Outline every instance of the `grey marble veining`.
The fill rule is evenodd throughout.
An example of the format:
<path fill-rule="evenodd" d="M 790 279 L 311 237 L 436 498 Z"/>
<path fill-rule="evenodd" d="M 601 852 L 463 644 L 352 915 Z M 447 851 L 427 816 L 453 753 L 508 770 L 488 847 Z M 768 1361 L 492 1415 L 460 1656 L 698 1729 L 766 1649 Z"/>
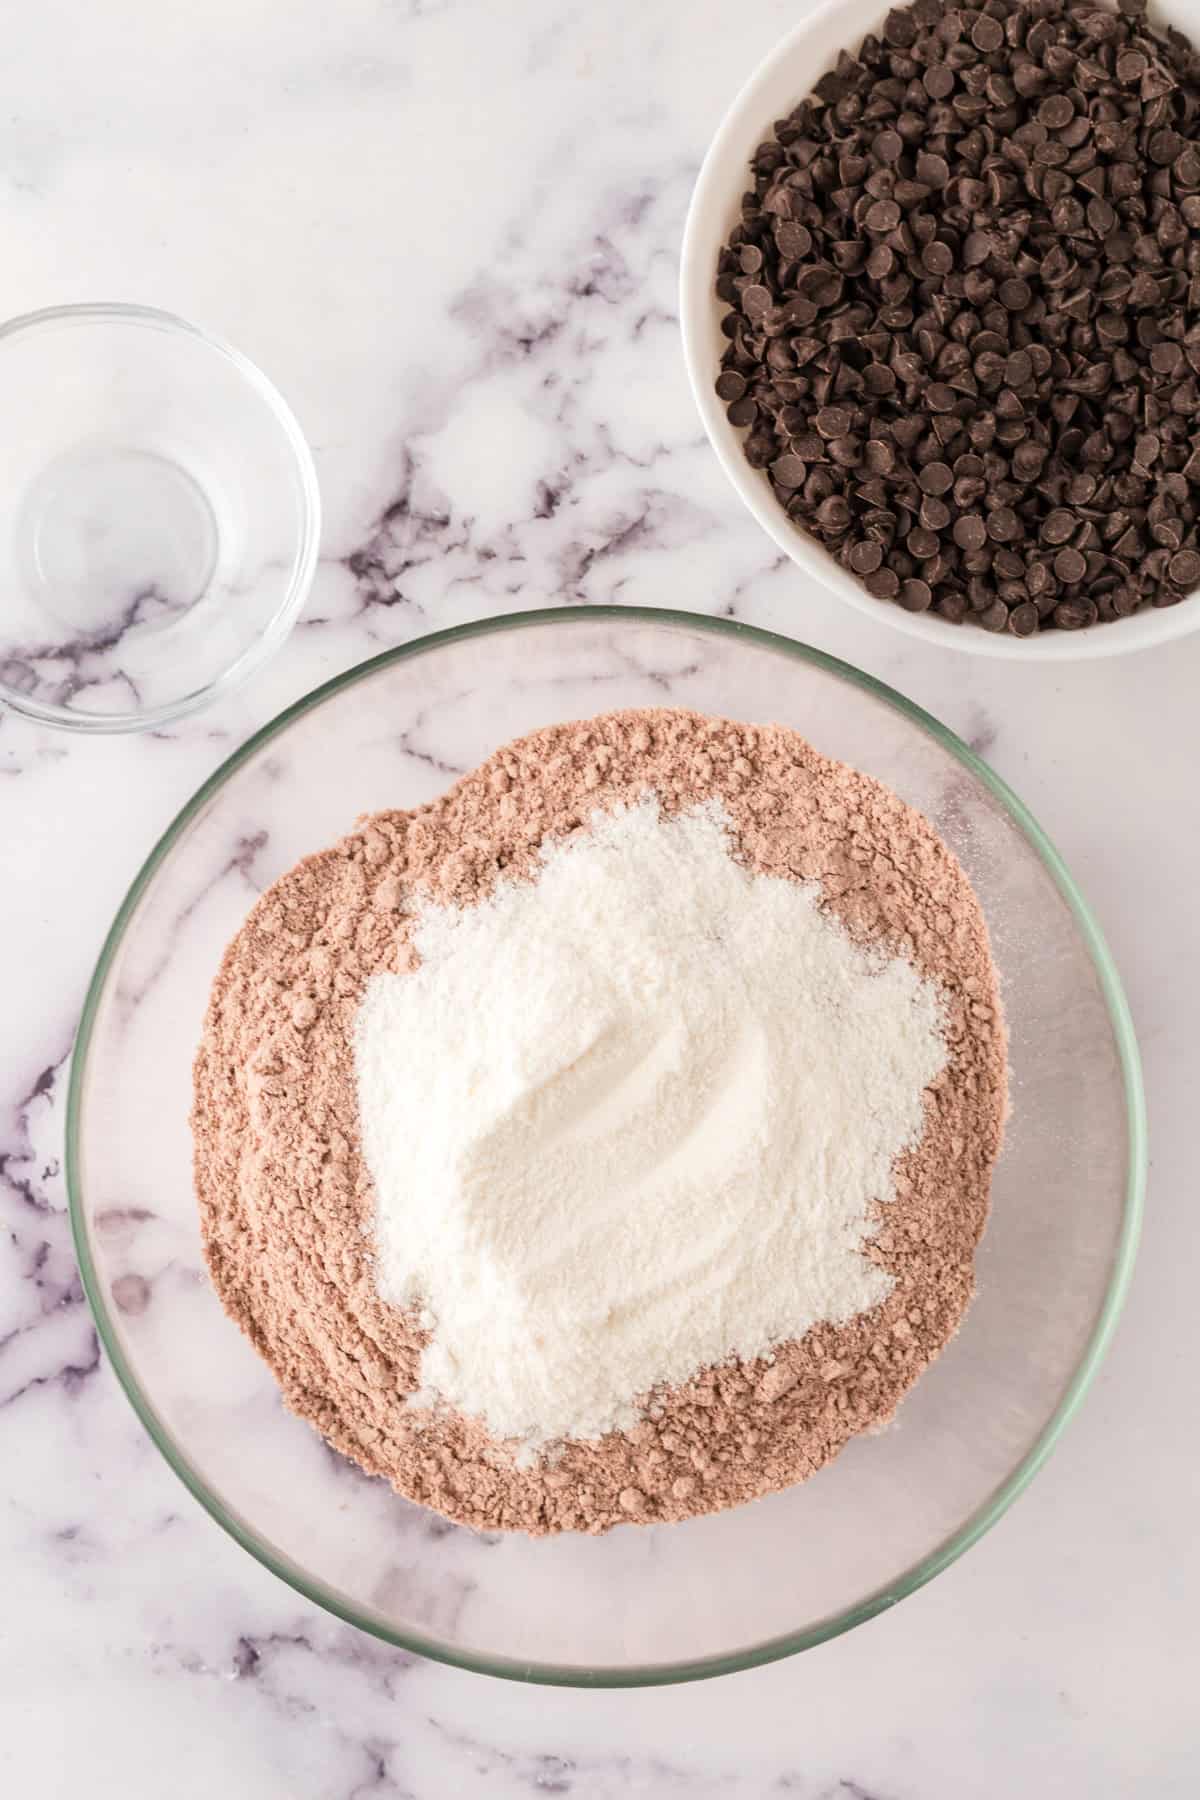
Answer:
<path fill-rule="evenodd" d="M 929 651 L 812 593 L 740 509 L 705 444 L 686 389 L 675 317 L 677 250 L 691 183 L 722 104 L 795 13 L 781 0 L 733 8 L 658 0 L 411 3 L 213 0 L 201 13 L 122 0 L 92 9 L 51 0 L 10 20 L 0 81 L 4 315 L 64 300 L 120 296 L 179 310 L 241 345 L 287 394 L 315 448 L 327 512 L 322 560 L 308 610 L 281 657 L 214 710 L 143 738 L 80 742 L 0 714 L 2 909 L 0 1097 L 0 1791 L 48 1796 L 341 1800 L 568 1794 L 583 1800 L 1006 1800 L 1010 1793 L 1171 1800 L 1197 1791 L 1194 1637 L 1196 1450 L 1186 1431 L 1200 1252 L 1192 1140 L 1200 979 L 1194 893 L 1199 639 L 1130 661 L 1032 670 Z M 695 1688 L 616 1694 L 526 1690 L 441 1668 L 378 1644 L 301 1602 L 214 1527 L 162 1463 L 101 1360 L 71 1250 L 61 1167 L 67 1055 L 91 964 L 133 872 L 185 798 L 253 728 L 322 678 L 419 633 L 499 611 L 582 601 L 677 605 L 804 636 L 889 680 L 957 728 L 1030 802 L 1094 902 L 1126 978 L 1145 1053 L 1154 1138 L 1148 1231 L 1127 1316 L 1090 1400 L 1030 1492 L 984 1541 L 930 1587 L 861 1631 L 787 1664 Z M 396 745 L 439 778 L 461 765 L 434 719 Z M 257 887 L 262 844 L 231 842 L 212 879 Z M 148 1221 L 115 1206 L 112 1232 L 142 1230 Z"/>

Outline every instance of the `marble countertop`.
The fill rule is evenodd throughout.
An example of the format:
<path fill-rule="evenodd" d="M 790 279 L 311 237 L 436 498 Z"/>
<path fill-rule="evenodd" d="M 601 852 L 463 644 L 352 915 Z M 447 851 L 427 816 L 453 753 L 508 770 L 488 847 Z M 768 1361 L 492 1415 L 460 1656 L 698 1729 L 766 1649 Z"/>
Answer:
<path fill-rule="evenodd" d="M 1200 971 L 1190 882 L 1200 877 L 1196 793 L 1200 637 L 1133 659 L 1034 669 L 928 649 L 815 595 L 743 512 L 706 446 L 686 388 L 674 314 L 678 242 L 699 158 L 731 89 L 796 15 L 796 2 L 522 0 L 504 8 L 469 0 L 210 0 L 205 7 L 47 0 L 10 21 L 0 73 L 0 314 L 86 297 L 140 299 L 193 317 L 245 348 L 289 396 L 314 447 L 327 509 L 322 561 L 304 620 L 273 666 L 219 707 L 153 736 L 85 742 L 0 717 L 0 993 L 0 1790 L 13 1795 L 252 1800 L 441 1800 L 441 1796 L 847 1800 L 1007 1800 L 1012 1793 L 1173 1800 L 1200 1784 L 1194 1681 L 1199 1481 L 1189 1369 L 1200 1348 L 1193 1141 Z M 424 631 L 517 606 L 614 600 L 722 611 L 842 654 L 919 700 L 989 755 L 1050 830 L 1095 906 L 1125 977 L 1145 1056 L 1153 1139 L 1147 1230 L 1127 1315 L 1086 1406 L 1029 1492 L 983 1542 L 925 1590 L 853 1635 L 776 1667 L 691 1688 L 606 1694 L 523 1689 L 414 1660 L 320 1614 L 248 1559 L 193 1503 L 147 1441 L 99 1353 L 70 1252 L 60 1155 L 66 1065 L 80 999 L 104 930 L 141 856 L 196 785 L 252 728 L 323 677 Z"/>

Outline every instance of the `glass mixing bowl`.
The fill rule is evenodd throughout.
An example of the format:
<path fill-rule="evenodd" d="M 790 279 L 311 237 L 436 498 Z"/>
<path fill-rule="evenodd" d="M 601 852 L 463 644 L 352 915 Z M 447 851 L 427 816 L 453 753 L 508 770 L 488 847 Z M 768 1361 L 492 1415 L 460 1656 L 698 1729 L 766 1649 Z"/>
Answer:
<path fill-rule="evenodd" d="M 73 1062 L 68 1121 L 68 1187 L 80 1266 L 103 1341 L 133 1405 L 166 1459 L 216 1520 L 261 1562 L 327 1610 L 397 1645 L 472 1668 L 531 1681 L 609 1685 L 675 1681 L 747 1667 L 815 1644 L 894 1604 L 949 1564 L 999 1517 L 1036 1471 L 1081 1399 L 1112 1330 L 1134 1258 L 1145 1162 L 1144 1112 L 1135 1039 L 1117 976 L 1094 921 L 1053 848 L 1018 800 L 955 736 L 901 697 L 845 664 L 779 637 L 728 622 L 670 612 L 602 607 L 516 615 L 433 635 L 350 670 L 283 713 L 230 758 L 184 808 L 140 872 L 110 932 L 86 1001 Z M 223 948 L 260 890 L 297 860 L 335 840 L 363 810 L 423 804 L 506 739 L 560 719 L 665 703 L 790 727 L 894 789 L 929 818 L 961 857 L 988 917 L 1011 1033 L 1012 1114 L 978 1266 L 978 1295 L 959 1334 L 911 1393 L 892 1428 L 857 1440 L 809 1483 L 749 1506 L 684 1524 L 537 1540 L 459 1530 L 361 1474 L 282 1408 L 272 1378 L 220 1307 L 205 1274 L 191 1181 L 190 1080 L 203 1009 Z"/>

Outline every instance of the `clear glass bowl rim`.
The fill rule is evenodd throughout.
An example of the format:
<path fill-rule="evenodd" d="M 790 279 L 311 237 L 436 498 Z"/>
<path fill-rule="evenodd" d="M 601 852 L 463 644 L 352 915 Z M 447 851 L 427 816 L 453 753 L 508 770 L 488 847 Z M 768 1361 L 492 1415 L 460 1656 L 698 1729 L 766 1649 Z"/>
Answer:
<path fill-rule="evenodd" d="M 1126 1295 L 1140 1235 L 1147 1164 L 1147 1123 L 1140 1059 L 1132 1018 L 1118 973 L 1096 920 L 1056 849 L 1018 797 L 965 743 L 930 714 L 885 684 L 830 654 L 742 622 L 676 610 L 614 605 L 520 611 L 435 632 L 366 660 L 312 690 L 255 732 L 199 787 L 149 853 L 114 917 L 87 991 L 73 1050 L 66 1121 L 66 1173 L 70 1220 L 81 1276 L 101 1341 L 132 1407 L 168 1464 L 214 1520 L 252 1556 L 309 1601 L 340 1619 L 398 1648 L 476 1672 L 534 1684 L 606 1688 L 665 1685 L 733 1673 L 781 1659 L 847 1632 L 910 1595 L 956 1560 L 994 1525 L 1037 1473 L 1082 1401 L 1109 1344 Z M 936 741 L 992 794 L 1025 837 L 1072 913 L 1096 969 L 1115 1039 L 1125 1092 L 1128 1150 L 1124 1210 L 1112 1277 L 1093 1329 L 1058 1406 L 1026 1454 L 985 1503 L 925 1557 L 861 1600 L 806 1627 L 730 1653 L 681 1662 L 592 1668 L 475 1654 L 413 1630 L 400 1631 L 304 1570 L 262 1538 L 209 1487 L 160 1419 L 121 1347 L 92 1258 L 84 1212 L 79 1143 L 81 1111 L 92 1031 L 110 967 L 145 889 L 199 811 L 248 760 L 295 721 L 383 668 L 431 653 L 455 641 L 537 626 L 553 628 L 606 619 L 680 628 L 749 642 L 824 671 L 874 696 Z"/>
<path fill-rule="evenodd" d="M 133 302 L 87 301 L 43 308 L 0 321 L 0 344 L 35 331 L 72 323 L 116 321 L 197 340 L 226 359 L 267 405 L 289 448 L 300 487 L 301 513 L 299 536 L 286 594 L 263 632 L 219 676 L 195 690 L 143 712 L 109 715 L 78 713 L 65 706 L 32 700 L 0 682 L 0 700 L 18 714 L 79 733 L 108 734 L 154 729 L 195 712 L 239 684 L 262 665 L 285 641 L 308 595 L 317 564 L 321 532 L 321 506 L 319 485 L 311 449 L 292 410 L 276 387 L 251 359 L 224 339 L 169 311 Z"/>

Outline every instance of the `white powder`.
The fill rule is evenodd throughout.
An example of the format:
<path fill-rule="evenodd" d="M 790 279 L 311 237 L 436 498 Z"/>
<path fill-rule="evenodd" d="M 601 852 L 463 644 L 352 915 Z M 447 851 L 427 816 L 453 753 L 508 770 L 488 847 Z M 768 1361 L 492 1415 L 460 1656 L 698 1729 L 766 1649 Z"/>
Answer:
<path fill-rule="evenodd" d="M 358 1012 L 355 1052 L 363 1149 L 376 1191 L 377 1278 L 385 1299 L 424 1308 L 434 1336 L 422 1359 L 423 1405 L 440 1398 L 531 1453 L 558 1438 L 593 1438 L 637 1421 L 637 1397 L 734 1356 L 750 1359 L 824 1321 L 842 1323 L 885 1298 L 892 1280 L 860 1253 L 874 1202 L 891 1198 L 891 1163 L 923 1130 L 923 1090 L 947 1064 L 938 990 L 906 962 L 863 951 L 819 905 L 819 887 L 747 872 L 730 857 L 723 811 L 712 805 L 667 822 L 651 798 L 544 852 L 537 882 L 501 884 L 490 899 L 465 909 L 427 905 L 413 935 L 422 963 L 414 973 L 375 975 Z"/>

